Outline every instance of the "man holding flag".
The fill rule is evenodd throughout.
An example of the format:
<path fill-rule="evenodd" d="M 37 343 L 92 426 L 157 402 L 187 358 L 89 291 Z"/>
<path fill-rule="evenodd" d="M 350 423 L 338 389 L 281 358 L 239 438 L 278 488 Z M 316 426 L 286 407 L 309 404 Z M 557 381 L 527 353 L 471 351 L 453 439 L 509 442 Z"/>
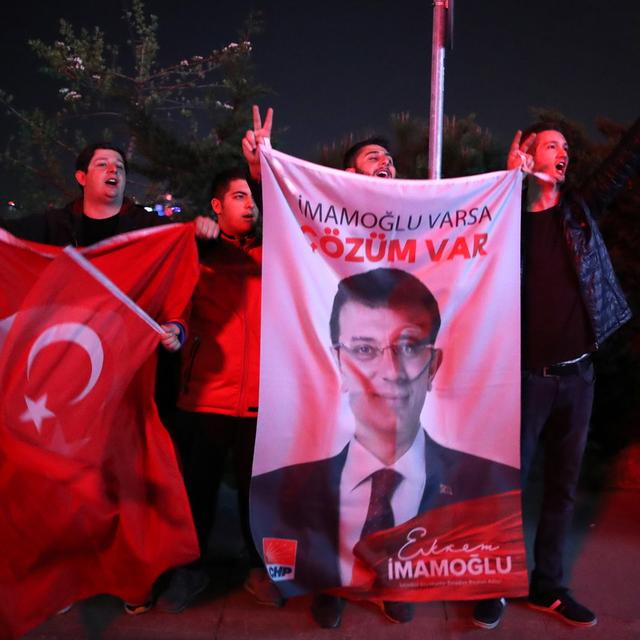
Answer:
<path fill-rule="evenodd" d="M 171 223 L 170 219 L 151 214 L 125 196 L 127 173 L 127 163 L 125 154 L 121 149 L 108 142 L 96 142 L 85 147 L 77 156 L 75 177 L 83 195 L 60 209 L 49 209 L 42 213 L 11 220 L 0 220 L 1 225 L 15 235 L 26 240 L 58 246 L 88 246 L 119 234 L 144 228 Z M 165 334 L 162 339 L 162 345 L 170 351 L 178 350 L 185 337 L 184 327 L 176 322 L 163 324 Z M 217 230 L 212 229 L 213 220 L 201 216 L 196 219 L 196 235 L 207 238 L 217 235 Z"/>
<path fill-rule="evenodd" d="M 372 137 L 351 145 L 345 154 L 343 161 L 344 171 L 394 180 L 396 173 L 393 158 L 388 149 L 387 141 L 379 137 Z M 273 109 L 268 108 L 263 126 L 258 106 L 254 105 L 253 110 L 254 129 L 247 131 L 242 143 L 243 152 L 247 161 L 251 177 L 258 182 L 261 180 L 260 159 L 258 147 L 264 140 L 270 138 L 272 126 Z M 314 597 L 311 608 L 312 616 L 322 628 L 334 628 L 340 625 L 345 600 L 340 597 L 319 592 Z M 385 604 L 384 613 L 393 622 L 405 623 L 412 620 L 414 605 L 408 603 L 390 602 Z"/>
<path fill-rule="evenodd" d="M 389 526 L 370 526 L 365 523 L 369 495 L 391 503 L 394 512 L 390 522 L 402 523 L 434 507 L 517 489 L 517 472 L 512 468 L 437 445 L 420 426 L 419 415 L 423 408 L 425 395 L 440 364 L 441 351 L 430 346 L 422 355 L 432 355 L 424 369 L 420 368 L 412 375 L 400 375 L 399 352 L 405 342 L 381 342 L 385 347 L 372 347 L 373 342 L 353 344 L 364 336 L 373 341 L 373 336 L 399 339 L 384 332 L 389 328 L 388 318 L 383 322 L 384 330 L 367 321 L 370 315 L 402 316 L 401 327 L 411 325 L 409 318 L 430 317 L 423 308 L 413 309 L 403 316 L 385 297 L 395 300 L 394 284 L 403 271 L 379 269 L 342 281 L 341 288 L 348 290 L 351 283 L 363 282 L 362 288 L 371 291 L 356 298 L 358 313 L 349 315 L 351 333 L 346 335 L 347 316 L 339 312 L 332 323 L 332 341 L 342 378 L 342 389 L 347 391 L 357 427 L 354 440 L 338 456 L 283 468 L 254 477 L 254 534 L 258 540 L 297 540 L 301 549 L 293 582 L 282 583 L 283 593 L 293 595 L 301 588 L 316 591 L 311 608 L 314 619 L 323 628 L 339 627 L 346 599 L 328 590 L 330 586 L 352 585 L 359 568 L 352 551 L 360 539 Z M 402 441 L 408 446 L 384 459 L 384 467 L 399 465 L 413 469 L 401 486 L 374 482 L 371 474 L 357 477 L 358 499 L 351 503 L 345 498 L 354 499 L 344 487 L 359 474 L 348 473 L 366 459 L 374 473 L 384 438 L 376 437 L 377 427 L 393 407 L 398 408 L 398 415 L 389 415 L 387 439 Z M 346 172 L 394 180 L 396 171 L 386 140 L 374 137 L 356 143 L 344 153 L 343 168 Z M 378 358 L 387 365 L 393 359 L 397 376 L 392 381 L 381 368 L 380 381 L 386 380 L 387 407 L 380 406 L 383 392 L 355 365 L 377 350 L 393 349 L 394 356 Z M 254 131 L 247 132 L 242 146 L 253 177 L 259 180 L 261 171 L 257 145 L 270 135 L 272 113 L 269 109 L 263 128 L 258 110 L 254 107 Z M 413 620 L 414 603 L 398 601 L 404 594 L 394 593 L 389 597 L 381 597 L 379 603 L 384 616 L 393 622 L 405 623 Z M 408 299 L 421 300 L 426 288 L 406 273 L 400 281 L 413 283 Z M 461 482 L 451 469 L 466 468 L 471 483 Z M 342 512 L 353 514 L 355 509 L 360 515 L 356 522 L 348 526 Z M 268 524 L 271 510 L 277 511 L 281 517 L 271 531 Z M 431 328 L 430 339 L 435 340 L 434 319 L 426 321 Z M 412 409 L 401 419 L 404 409 L 412 396 Z M 350 300 L 344 311 L 350 311 L 354 305 Z M 354 456 L 358 456 L 359 463 L 348 463 Z M 334 238 L 342 233 L 334 229 Z M 429 474 L 425 475 L 425 457 Z M 404 457 L 411 457 L 412 465 Z"/>
<path fill-rule="evenodd" d="M 0 367 L 2 403 L 0 434 L 2 456 L 0 533 L 9 550 L 0 566 L 0 636 L 19 635 L 68 604 L 98 593 L 111 593 L 133 603 L 125 607 L 130 614 L 146 610 L 152 584 L 162 571 L 197 557 L 197 544 L 187 500 L 170 438 L 160 423 L 153 399 L 156 347 L 159 340 L 169 351 L 178 349 L 185 332 L 179 320 L 198 278 L 193 226 L 175 225 L 152 229 L 165 222 L 125 198 L 126 160 L 121 150 L 103 142 L 88 146 L 78 155 L 75 177 L 84 195 L 67 207 L 4 223 L 23 242 L 1 230 Z M 203 220 L 198 226 L 211 232 L 211 223 Z"/>

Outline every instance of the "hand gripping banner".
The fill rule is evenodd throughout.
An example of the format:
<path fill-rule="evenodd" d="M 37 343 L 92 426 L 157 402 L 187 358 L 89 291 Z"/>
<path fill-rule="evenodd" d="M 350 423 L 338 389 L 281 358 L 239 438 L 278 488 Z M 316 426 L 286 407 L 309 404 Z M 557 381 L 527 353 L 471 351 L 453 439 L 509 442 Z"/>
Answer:
<path fill-rule="evenodd" d="M 286 597 L 326 589 L 354 598 L 398 600 L 474 599 L 527 593 L 527 580 L 520 507 L 519 462 L 520 380 L 520 173 L 504 172 L 440 181 L 392 180 L 358 175 L 318 166 L 263 148 L 264 244 L 260 406 L 252 485 L 251 510 L 253 535 L 271 576 Z"/>

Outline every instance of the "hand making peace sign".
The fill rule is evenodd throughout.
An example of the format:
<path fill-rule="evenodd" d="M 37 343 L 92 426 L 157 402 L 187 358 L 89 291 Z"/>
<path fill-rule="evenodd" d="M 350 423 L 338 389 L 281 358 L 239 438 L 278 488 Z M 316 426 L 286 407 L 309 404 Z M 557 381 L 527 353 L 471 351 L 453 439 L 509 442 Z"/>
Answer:
<path fill-rule="evenodd" d="M 250 174 L 254 180 L 260 181 L 261 177 L 260 166 L 260 159 L 258 149 L 259 144 L 265 139 L 270 138 L 272 128 L 273 112 L 273 108 L 268 108 L 263 126 L 258 105 L 253 105 L 253 130 L 248 130 L 245 135 L 242 141 L 242 150 L 249 167 Z"/>
<path fill-rule="evenodd" d="M 522 131 L 518 130 L 515 135 L 509 150 L 507 161 L 507 169 L 511 169 L 520 168 L 526 174 L 532 174 L 534 165 L 534 159 L 532 155 L 528 153 L 536 137 L 535 133 L 530 134 L 521 144 Z"/>

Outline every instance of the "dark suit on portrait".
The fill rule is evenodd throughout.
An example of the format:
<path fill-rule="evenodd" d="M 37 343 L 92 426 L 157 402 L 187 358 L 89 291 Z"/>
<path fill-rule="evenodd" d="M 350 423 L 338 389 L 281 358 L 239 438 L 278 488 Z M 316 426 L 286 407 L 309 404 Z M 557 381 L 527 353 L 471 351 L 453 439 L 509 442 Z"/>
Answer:
<path fill-rule="evenodd" d="M 339 555 L 340 478 L 346 461 L 349 443 L 336 456 L 281 468 L 253 477 L 251 488 L 251 526 L 257 549 L 262 553 L 262 537 L 293 539 L 298 541 L 295 581 L 278 581 L 278 585 L 285 598 L 340 586 Z M 520 472 L 515 468 L 441 446 L 429 437 L 426 433 L 425 454 L 426 482 L 418 513 L 453 503 L 520 488 Z"/>

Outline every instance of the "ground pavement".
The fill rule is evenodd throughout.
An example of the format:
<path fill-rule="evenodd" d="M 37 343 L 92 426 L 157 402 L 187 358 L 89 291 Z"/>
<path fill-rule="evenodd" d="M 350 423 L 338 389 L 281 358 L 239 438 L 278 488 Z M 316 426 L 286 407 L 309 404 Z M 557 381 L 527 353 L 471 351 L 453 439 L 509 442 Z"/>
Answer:
<path fill-rule="evenodd" d="M 475 628 L 470 621 L 472 604 L 467 602 L 423 603 L 418 605 L 414 621 L 406 625 L 393 624 L 385 620 L 373 606 L 350 604 L 345 610 L 341 627 L 336 630 L 322 630 L 315 625 L 308 612 L 310 597 L 291 599 L 282 610 L 258 605 L 242 588 L 243 572 L 241 563 L 234 559 L 239 535 L 233 512 L 233 492 L 224 485 L 218 529 L 212 542 L 215 548 L 225 552 L 215 561 L 213 585 L 189 608 L 178 615 L 152 611 L 134 618 L 125 614 L 119 601 L 105 595 L 76 605 L 68 614 L 54 617 L 25 636 L 25 640 L 253 640 L 357 640 L 419 640 L 461 639 L 470 640 L 562 640 L 566 638 L 592 640 L 639 640 L 640 636 L 640 489 L 596 488 L 588 481 L 580 493 L 570 547 L 573 595 L 596 612 L 600 621 L 596 627 L 576 630 L 550 615 L 528 609 L 523 601 L 510 601 L 500 626 L 490 631 Z M 525 522 L 531 519 L 531 513 L 526 513 Z M 535 505 L 535 490 L 530 501 Z"/>

